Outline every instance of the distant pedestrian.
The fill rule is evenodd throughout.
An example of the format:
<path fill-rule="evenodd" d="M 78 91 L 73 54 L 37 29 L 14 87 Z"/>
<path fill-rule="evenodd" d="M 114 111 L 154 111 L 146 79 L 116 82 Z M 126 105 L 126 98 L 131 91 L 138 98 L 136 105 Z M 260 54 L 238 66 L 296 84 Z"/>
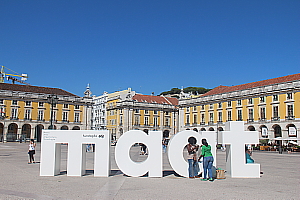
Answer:
<path fill-rule="evenodd" d="M 251 156 L 252 154 L 252 153 L 248 147 L 246 145 L 245 150 L 246 165 L 248 163 L 254 163 L 254 161 Z"/>
<path fill-rule="evenodd" d="M 166 153 L 166 151 L 168 143 L 168 139 L 166 138 L 165 137 L 162 141 L 163 154 L 164 153 Z"/>
<path fill-rule="evenodd" d="M 206 139 L 202 139 L 201 154 L 199 158 L 199 161 L 202 156 L 203 158 L 203 164 L 204 176 L 201 180 L 205 181 L 210 180 L 208 181 L 213 181 L 212 172 L 212 168 L 214 160 L 214 159 L 211 152 L 211 146 L 207 143 Z M 208 176 L 209 178 L 207 180 L 207 170 L 208 172 Z"/>
<path fill-rule="evenodd" d="M 35 151 L 36 143 L 34 143 L 34 139 L 31 139 L 30 141 L 28 153 L 29 155 L 29 160 L 28 164 L 35 163 L 34 158 Z"/>
<path fill-rule="evenodd" d="M 188 155 L 187 157 L 189 166 L 188 169 L 189 174 L 189 178 L 201 178 L 198 175 L 199 168 L 197 158 L 197 152 L 199 148 L 199 145 L 195 144 L 197 143 L 197 141 L 195 137 L 191 137 L 188 139 L 187 152 L 188 150 Z"/>

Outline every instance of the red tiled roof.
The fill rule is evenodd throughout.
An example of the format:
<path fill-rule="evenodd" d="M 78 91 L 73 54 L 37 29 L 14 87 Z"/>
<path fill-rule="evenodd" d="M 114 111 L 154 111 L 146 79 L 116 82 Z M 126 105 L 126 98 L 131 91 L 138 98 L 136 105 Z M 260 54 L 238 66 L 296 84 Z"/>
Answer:
<path fill-rule="evenodd" d="M 245 84 L 233 86 L 219 86 L 202 95 L 202 96 L 206 96 L 225 93 L 236 91 L 243 90 L 251 88 L 261 87 L 264 86 L 277 84 L 287 82 L 298 80 L 300 80 L 300 73 L 292 75 L 290 75 L 276 78 L 259 81 Z"/>
<path fill-rule="evenodd" d="M 178 105 L 178 100 L 177 98 L 167 97 L 159 96 L 145 95 L 137 94 L 133 96 L 133 100 L 135 100 L 139 102 L 150 103 L 166 104 L 173 105 Z"/>
<path fill-rule="evenodd" d="M 78 96 L 71 93 L 61 89 L 57 88 L 42 87 L 26 85 L 12 84 L 4 83 L 0 83 L 0 90 L 7 90 L 14 91 L 27 92 L 36 93 L 53 94 L 65 96 Z"/>

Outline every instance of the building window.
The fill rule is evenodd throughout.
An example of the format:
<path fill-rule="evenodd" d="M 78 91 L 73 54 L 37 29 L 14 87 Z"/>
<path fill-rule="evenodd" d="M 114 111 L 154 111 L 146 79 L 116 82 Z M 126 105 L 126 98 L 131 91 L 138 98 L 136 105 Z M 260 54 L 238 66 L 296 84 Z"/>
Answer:
<path fill-rule="evenodd" d="M 165 126 L 169 126 L 169 118 L 165 118 Z"/>
<path fill-rule="evenodd" d="M 124 113 L 123 112 L 122 108 L 121 110 L 120 108 L 120 114 Z M 148 115 L 148 112 L 147 113 Z"/>
<path fill-rule="evenodd" d="M 214 118 L 213 113 L 210 113 L 210 117 L 209 120 L 212 124 L 214 122 Z"/>
<path fill-rule="evenodd" d="M 293 112 L 294 114 L 293 109 L 293 105 L 287 105 L 287 116 L 290 117 L 294 117 L 294 115 Z"/>
<path fill-rule="evenodd" d="M 222 112 L 218 112 L 218 122 L 222 122 L 223 121 L 222 118 Z"/>
<path fill-rule="evenodd" d="M 279 116 L 279 111 L 278 106 L 274 106 L 273 109 L 273 116 L 274 118 L 278 118 Z"/>
<path fill-rule="evenodd" d="M 38 113 L 38 120 L 41 121 L 45 118 L 43 117 L 44 115 L 44 111 L 43 110 L 39 110 Z"/>
<path fill-rule="evenodd" d="M 293 99 L 293 97 L 292 93 L 287 93 L 287 100 L 289 100 Z"/>
<path fill-rule="evenodd" d="M 64 104 L 64 108 L 68 108 L 68 104 Z"/>
<path fill-rule="evenodd" d="M 193 116 L 194 119 L 193 124 L 197 124 L 197 115 L 195 115 L 197 114 L 193 115 Z"/>
<path fill-rule="evenodd" d="M 248 115 L 249 119 L 248 121 L 254 122 L 253 121 L 254 117 L 253 119 L 254 115 L 253 114 L 253 109 L 250 109 L 248 110 L 249 114 L 248 112 L 249 116 Z"/>
<path fill-rule="evenodd" d="M 157 110 L 154 110 L 154 113 L 155 115 L 159 113 L 158 112 Z"/>
<path fill-rule="evenodd" d="M 232 102 L 230 101 L 227 102 L 227 107 L 232 107 Z"/>
<path fill-rule="evenodd" d="M 222 108 L 222 103 L 220 101 L 218 104 L 218 108 Z"/>
<path fill-rule="evenodd" d="M 139 125 L 139 116 L 135 116 L 134 125 Z"/>
<path fill-rule="evenodd" d="M 120 116 L 120 125 L 123 125 L 123 116 Z"/>
<path fill-rule="evenodd" d="M 210 104 L 209 107 L 209 109 L 213 109 L 213 104 Z"/>
<path fill-rule="evenodd" d="M 227 121 L 232 121 L 232 111 L 228 111 L 227 114 Z"/>
<path fill-rule="evenodd" d="M 149 114 L 149 110 L 145 110 L 145 112 L 144 110 L 145 114 Z"/>
<path fill-rule="evenodd" d="M 43 107 L 44 106 L 44 102 L 39 102 L 38 105 L 39 107 Z"/>
<path fill-rule="evenodd" d="M 260 97 L 260 103 L 264 103 L 265 101 L 265 97 L 263 96 L 264 97 Z"/>
<path fill-rule="evenodd" d="M 266 118 L 266 108 L 265 107 L 261 107 L 260 110 L 260 112 L 261 120 L 265 120 Z"/>
<path fill-rule="evenodd" d="M 75 105 L 75 109 L 80 109 L 80 106 L 79 105 Z"/>
<path fill-rule="evenodd" d="M 139 113 L 139 109 L 135 109 L 135 113 Z"/>
<path fill-rule="evenodd" d="M 238 120 L 237 118 L 238 121 L 242 121 L 242 110 L 238 110 Z"/>
<path fill-rule="evenodd" d="M 25 101 L 25 106 L 31 106 L 31 101 Z"/>
<path fill-rule="evenodd" d="M 238 106 L 241 106 L 242 105 L 242 101 L 240 100 L 238 100 L 237 103 Z"/>
<path fill-rule="evenodd" d="M 169 115 L 169 112 L 165 112 L 165 115 Z"/>
<path fill-rule="evenodd" d="M 66 122 L 68 121 L 68 112 L 63 112 L 63 121 Z"/>
<path fill-rule="evenodd" d="M 190 122 L 190 120 L 189 115 L 186 115 L 186 123 L 189 124 Z"/>
<path fill-rule="evenodd" d="M 158 125 L 158 118 L 156 117 L 154 117 L 154 127 L 157 127 Z"/>
<path fill-rule="evenodd" d="M 195 106 L 193 107 L 194 111 L 197 111 L 197 107 Z"/>
<path fill-rule="evenodd" d="M 56 118 L 56 111 L 52 111 L 52 120 L 54 120 L 55 122 Z"/>
<path fill-rule="evenodd" d="M 25 115 L 24 119 L 29 120 L 31 117 L 30 113 L 31 115 L 31 110 L 30 109 L 26 109 L 25 111 Z"/>
<path fill-rule="evenodd" d="M 203 106 L 202 104 L 201 109 L 204 110 L 205 108 L 204 104 Z"/>
<path fill-rule="evenodd" d="M 12 105 L 18 105 L 18 101 L 16 100 L 12 100 Z"/>
<path fill-rule="evenodd" d="M 273 101 L 278 101 L 278 95 L 273 95 Z"/>
<path fill-rule="evenodd" d="M 17 119 L 17 115 L 18 111 L 17 108 L 12 108 L 11 113 L 11 118 L 13 119 Z"/>
<path fill-rule="evenodd" d="M 76 112 L 75 111 L 74 122 L 79 122 L 80 120 L 80 113 Z"/>
<path fill-rule="evenodd" d="M 144 119 L 145 121 L 145 125 L 148 126 L 149 124 L 149 117 L 147 115 Z"/>
<path fill-rule="evenodd" d="M 4 100 L 2 99 L 0 99 L 0 104 L 4 104 Z"/>
<path fill-rule="evenodd" d="M 186 109 L 186 112 L 190 112 L 190 108 L 188 106 Z"/>
<path fill-rule="evenodd" d="M 253 104 L 253 98 L 249 98 L 251 99 L 248 99 L 248 104 Z"/>
<path fill-rule="evenodd" d="M 201 122 L 204 123 L 205 123 L 205 114 L 201 114 Z"/>

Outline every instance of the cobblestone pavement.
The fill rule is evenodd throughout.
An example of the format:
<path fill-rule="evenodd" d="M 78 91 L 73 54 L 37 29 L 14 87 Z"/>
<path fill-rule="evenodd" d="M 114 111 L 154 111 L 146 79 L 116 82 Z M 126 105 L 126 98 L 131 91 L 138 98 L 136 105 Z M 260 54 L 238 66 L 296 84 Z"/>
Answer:
<path fill-rule="evenodd" d="M 62 152 L 61 175 L 50 177 L 39 177 L 39 163 L 33 164 L 27 164 L 28 160 L 27 148 L 29 143 L 0 143 L 0 199 L 300 199 L 300 153 L 286 154 L 279 154 L 275 152 L 254 152 L 253 157 L 257 163 L 260 163 L 263 174 L 260 179 L 251 179 L 233 178 L 227 177 L 223 180 L 216 180 L 212 182 L 204 182 L 197 179 L 189 179 L 176 176 L 169 164 L 166 153 L 163 160 L 164 178 L 150 178 L 144 177 L 136 178 L 124 176 L 118 169 L 114 160 L 114 147 L 112 147 L 112 174 L 109 178 L 101 177 L 93 177 L 93 153 L 87 153 L 87 175 L 80 177 L 67 177 L 65 172 L 66 170 L 66 158 L 67 146 L 63 145 Z M 145 155 L 139 155 L 139 147 L 133 147 L 130 154 L 132 159 L 136 161 L 141 161 L 147 158 Z M 225 168 L 225 153 L 218 150 L 217 155 L 218 167 Z M 40 145 L 38 144 L 35 157 L 37 162 L 40 160 Z"/>

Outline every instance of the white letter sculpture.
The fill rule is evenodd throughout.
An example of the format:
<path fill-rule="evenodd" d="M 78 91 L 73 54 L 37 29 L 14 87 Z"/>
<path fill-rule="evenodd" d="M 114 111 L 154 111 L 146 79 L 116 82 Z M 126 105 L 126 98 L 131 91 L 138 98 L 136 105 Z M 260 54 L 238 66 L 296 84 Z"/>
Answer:
<path fill-rule="evenodd" d="M 85 158 L 86 152 L 86 144 L 95 144 L 94 167 L 94 176 L 101 176 L 108 177 L 110 172 L 110 136 L 107 130 L 103 131 L 71 130 L 43 130 L 42 134 L 41 153 L 40 176 L 52 176 L 56 175 L 60 173 L 61 149 L 61 143 L 68 143 L 68 153 L 67 172 L 67 176 L 81 176 L 85 174 L 86 166 L 86 162 Z"/>
<path fill-rule="evenodd" d="M 130 130 L 122 135 L 119 139 L 116 146 L 115 151 L 115 159 L 118 166 L 121 171 L 125 174 L 129 176 L 135 177 L 142 176 L 148 172 L 149 177 L 162 177 L 162 131 L 149 131 L 149 135 L 142 131 L 138 130 Z M 129 153 L 131 146 L 136 143 L 142 143 L 146 145 L 148 149 L 148 157 L 146 161 L 140 162 L 135 162 L 131 160 Z"/>
<path fill-rule="evenodd" d="M 214 157 L 214 164 L 212 165 L 216 166 L 216 133 L 212 131 L 209 131 L 197 132 L 189 130 L 185 130 L 174 135 L 170 141 L 169 143 L 168 150 L 168 155 L 170 164 L 176 173 L 177 173 L 182 176 L 187 177 L 188 177 L 188 164 L 185 160 L 183 156 L 183 151 L 184 147 L 188 144 L 188 138 L 192 136 L 196 138 L 197 140 L 197 144 L 201 145 L 201 141 L 203 138 L 207 139 L 207 142 L 211 145 L 213 157 Z M 198 151 L 201 151 L 200 147 Z"/>
<path fill-rule="evenodd" d="M 222 132 L 223 142 L 226 146 L 226 168 L 227 172 L 231 177 L 236 178 L 260 178 L 260 164 L 252 163 L 254 164 L 246 164 L 245 151 L 245 144 L 259 144 L 259 135 L 257 131 L 244 131 L 244 122 L 227 122 L 225 125 L 225 131 Z"/>

